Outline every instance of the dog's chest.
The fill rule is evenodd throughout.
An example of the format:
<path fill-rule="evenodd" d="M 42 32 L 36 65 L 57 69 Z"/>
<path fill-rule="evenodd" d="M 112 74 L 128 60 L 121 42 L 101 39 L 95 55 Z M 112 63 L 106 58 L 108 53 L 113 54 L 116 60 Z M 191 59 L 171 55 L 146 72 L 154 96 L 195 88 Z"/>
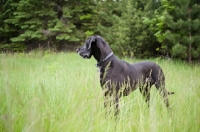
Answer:
<path fill-rule="evenodd" d="M 112 80 L 112 77 L 109 77 L 113 75 L 111 74 L 111 72 L 112 74 L 111 69 L 105 70 L 104 68 L 100 67 L 99 68 L 100 82 L 101 86 L 102 86 L 107 82 L 105 81 Z"/>
<path fill-rule="evenodd" d="M 103 68 L 99 67 L 98 71 L 100 75 L 100 81 L 101 85 L 105 84 L 103 82 L 103 78 L 104 72 L 105 72 Z"/>
<path fill-rule="evenodd" d="M 109 72 L 110 74 L 109 70 L 104 71 L 106 70 L 105 69 L 101 67 L 99 67 L 100 83 L 102 87 L 106 82 L 107 81 L 109 80 Z"/>

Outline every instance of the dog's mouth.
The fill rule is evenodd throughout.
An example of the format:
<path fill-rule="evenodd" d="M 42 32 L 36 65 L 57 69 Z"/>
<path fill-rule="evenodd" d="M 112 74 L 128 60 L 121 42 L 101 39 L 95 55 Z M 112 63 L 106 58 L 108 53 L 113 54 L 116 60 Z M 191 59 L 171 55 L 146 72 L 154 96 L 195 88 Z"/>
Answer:
<path fill-rule="evenodd" d="M 90 59 L 91 57 L 91 55 L 89 54 L 83 54 L 79 53 L 80 56 L 85 59 Z"/>
<path fill-rule="evenodd" d="M 85 59 L 90 59 L 90 56 L 88 55 L 80 55 Z"/>
<path fill-rule="evenodd" d="M 80 47 L 79 49 L 76 50 L 79 55 L 83 58 L 86 59 L 90 59 L 92 55 L 91 54 L 90 52 L 85 52 L 81 51 Z"/>

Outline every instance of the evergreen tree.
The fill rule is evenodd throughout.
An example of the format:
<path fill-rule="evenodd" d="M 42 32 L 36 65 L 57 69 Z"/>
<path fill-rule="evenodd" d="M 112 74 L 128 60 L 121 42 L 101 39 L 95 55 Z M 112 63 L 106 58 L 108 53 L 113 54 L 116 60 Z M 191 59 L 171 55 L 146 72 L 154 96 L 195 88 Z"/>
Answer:
<path fill-rule="evenodd" d="M 154 41 L 151 36 L 153 36 L 148 30 L 148 26 L 144 25 L 142 17 L 149 14 L 144 12 L 146 5 L 144 1 L 134 0 L 127 0 L 125 1 L 115 2 L 107 1 L 100 3 L 99 9 L 98 14 L 99 12 L 100 19 L 98 27 L 99 33 L 106 38 L 115 52 L 118 54 L 131 56 L 142 57 L 148 56 L 154 52 L 153 48 L 153 44 L 150 43 Z"/>
<path fill-rule="evenodd" d="M 116 35 L 119 31 L 118 32 L 115 28 L 115 24 L 119 23 L 119 21 L 118 19 L 121 15 L 121 11 L 119 7 L 120 6 L 120 2 L 116 1 L 96 1 L 96 5 L 95 9 L 96 15 L 97 31 L 95 33 L 104 37 L 113 49 L 114 50 L 116 51 L 116 47 L 115 49 L 117 35 Z"/>
<path fill-rule="evenodd" d="M 0 26 L 1 24 L 0 31 L 0 51 L 6 51 L 12 48 L 12 49 L 16 50 L 17 49 L 22 50 L 20 49 L 24 49 L 24 46 L 19 44 L 13 43 L 11 43 L 10 38 L 10 36 L 16 36 L 19 32 L 19 27 L 16 27 L 13 21 L 13 23 L 8 23 L 4 20 L 8 19 L 13 16 L 13 12 L 17 11 L 16 10 L 16 7 L 13 7 L 12 4 L 15 3 L 19 2 L 19 0 L 1 0 L 0 3 Z"/>
<path fill-rule="evenodd" d="M 84 0 L 76 2 L 71 0 L 46 1 L 30 0 L 23 0 L 17 1 L 12 0 L 8 1 L 1 1 L 3 4 L 1 10 L 2 14 L 0 16 L 2 26 L 0 30 L 1 36 L 4 41 L 0 42 L 1 49 L 5 48 L 7 45 L 7 49 L 15 51 L 23 50 L 27 47 L 37 47 L 40 45 L 57 48 L 62 48 L 71 43 L 77 42 L 83 40 L 88 33 L 92 34 L 88 31 L 92 31 L 93 28 L 91 20 L 92 20 L 93 10 L 94 1 L 90 0 L 91 1 L 84 1 Z"/>
<path fill-rule="evenodd" d="M 149 30 L 153 33 L 156 38 L 157 42 L 159 43 L 155 48 L 158 53 L 164 56 L 170 57 L 170 48 L 173 46 L 171 46 L 166 38 L 166 30 L 168 30 L 167 24 L 165 22 L 165 18 L 168 13 L 169 12 L 173 10 L 174 10 L 174 6 L 172 6 L 168 0 L 163 0 L 158 4 L 161 6 L 159 6 L 150 12 L 154 15 L 150 15 L 144 18 L 144 23 L 147 25 L 149 25 Z M 156 3 L 158 3 L 157 1 Z"/>
<path fill-rule="evenodd" d="M 82 40 L 89 36 L 94 34 L 96 31 L 97 22 L 94 20 L 97 19 L 96 14 L 95 6 L 95 2 L 92 0 L 86 0 L 88 1 L 82 0 L 77 1 L 71 0 L 64 0 L 66 1 L 65 4 L 62 4 L 64 13 L 65 12 L 70 12 L 70 16 L 69 21 L 75 25 L 76 30 L 75 35 L 81 40 Z"/>
<path fill-rule="evenodd" d="M 199 42 L 200 42 L 199 36 L 200 30 L 200 14 L 199 1 L 191 0 L 177 0 L 172 2 L 173 6 L 175 6 L 175 9 L 169 12 L 170 13 L 165 16 L 165 22 L 169 30 L 166 31 L 166 38 L 173 46 L 172 45 L 172 50 L 171 52 L 173 56 L 188 59 L 188 62 L 191 62 L 192 58 L 196 58 L 200 57 L 200 46 Z"/>
<path fill-rule="evenodd" d="M 78 44 L 83 41 L 87 37 L 95 34 L 103 36 L 117 54 L 139 57 L 145 57 L 154 56 L 158 54 L 186 59 L 187 58 L 190 63 L 192 59 L 200 59 L 200 40 L 199 36 L 200 32 L 200 2 L 197 0 L 157 0 L 159 1 L 152 0 L 148 1 L 134 0 L 87 0 L 89 1 L 82 0 L 78 1 L 70 0 L 56 0 L 50 1 L 46 0 L 42 1 L 34 0 L 4 0 L 0 2 L 0 50 L 5 50 L 20 51 L 24 50 L 28 47 L 48 46 L 62 49 L 71 44 Z"/>
<path fill-rule="evenodd" d="M 18 36 L 13 36 L 9 39 L 14 43 L 33 45 L 48 45 L 48 46 L 52 45 L 57 46 L 52 42 L 55 42 L 55 40 L 69 40 L 73 37 L 69 37 L 69 35 L 72 31 L 72 28 L 74 28 L 73 24 L 69 23 L 68 22 L 68 27 L 57 18 L 57 13 L 52 9 L 55 7 L 55 3 L 52 1 L 42 1 L 24 0 L 19 1 L 21 2 L 11 4 L 11 7 L 16 7 L 16 11 L 12 14 L 14 15 L 8 19 L 4 21 L 9 24 L 13 24 L 20 29 L 18 29 L 19 33 Z"/>
<path fill-rule="evenodd" d="M 130 30 L 131 28 L 130 36 L 131 34 L 131 40 L 130 44 L 133 49 L 133 52 L 136 57 L 149 57 L 155 55 L 157 45 L 154 35 L 151 33 L 149 29 L 149 25 L 146 25 L 144 19 L 147 18 L 151 19 L 153 7 L 148 7 L 151 2 L 145 1 L 134 0 L 132 3 L 132 4 L 135 9 L 132 15 L 131 21 L 131 25 Z M 142 1 L 142 5 L 141 3 Z"/>
<path fill-rule="evenodd" d="M 120 12 L 121 10 L 120 16 L 114 16 L 114 18 L 115 22 L 113 23 L 112 30 L 113 33 L 112 34 L 110 34 L 114 36 L 114 40 L 113 39 L 114 45 L 113 43 L 112 47 L 115 51 L 117 53 L 121 55 L 126 55 L 133 56 L 133 47 L 131 45 L 131 28 L 132 16 L 135 9 L 133 7 L 132 1 L 130 0 L 126 0 L 128 1 L 121 1 L 123 2 L 118 4 L 120 4 L 119 6 Z M 114 35 L 113 34 L 114 33 Z"/>

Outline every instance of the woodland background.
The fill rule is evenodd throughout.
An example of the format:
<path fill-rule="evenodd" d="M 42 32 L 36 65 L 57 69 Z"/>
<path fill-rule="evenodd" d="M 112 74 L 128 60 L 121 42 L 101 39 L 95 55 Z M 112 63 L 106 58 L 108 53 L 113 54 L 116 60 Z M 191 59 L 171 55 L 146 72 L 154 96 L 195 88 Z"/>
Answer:
<path fill-rule="evenodd" d="M 84 43 L 85 39 L 91 35 L 100 35 L 109 43 L 116 54 L 124 56 L 143 58 L 150 57 L 162 57 L 178 58 L 189 62 L 196 61 L 200 61 L 200 0 L 115 0 L 78 0 L 80 1 L 71 0 L 0 0 L 0 51 L 5 52 L 19 52 L 30 51 L 34 49 L 41 48 L 43 49 L 50 48 L 56 51 L 63 51 L 72 50 L 79 45 Z"/>

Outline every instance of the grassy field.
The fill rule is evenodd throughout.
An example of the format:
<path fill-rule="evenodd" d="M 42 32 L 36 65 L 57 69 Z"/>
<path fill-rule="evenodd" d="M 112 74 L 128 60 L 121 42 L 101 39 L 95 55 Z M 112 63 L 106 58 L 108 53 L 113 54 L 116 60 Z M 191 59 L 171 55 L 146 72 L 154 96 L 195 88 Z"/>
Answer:
<path fill-rule="evenodd" d="M 18 54 L 0 54 L 0 131 L 3 132 L 74 132 L 200 132 L 200 66 L 196 65 L 191 66 L 184 63 L 170 60 L 152 59 L 162 67 L 166 77 L 166 90 L 176 92 L 169 97 L 171 108 L 168 112 L 162 100 L 155 87 L 152 87 L 151 94 L 151 101 L 149 109 L 138 90 L 128 96 L 121 99 L 120 104 L 121 112 L 117 121 L 111 116 L 105 117 L 106 112 L 103 106 L 103 97 L 99 82 L 99 74 L 94 64 L 96 63 L 94 59 L 86 60 L 73 53 L 60 53 L 44 54 L 40 53 Z M 124 59 L 129 62 L 135 62 L 140 61 L 133 59 Z"/>

